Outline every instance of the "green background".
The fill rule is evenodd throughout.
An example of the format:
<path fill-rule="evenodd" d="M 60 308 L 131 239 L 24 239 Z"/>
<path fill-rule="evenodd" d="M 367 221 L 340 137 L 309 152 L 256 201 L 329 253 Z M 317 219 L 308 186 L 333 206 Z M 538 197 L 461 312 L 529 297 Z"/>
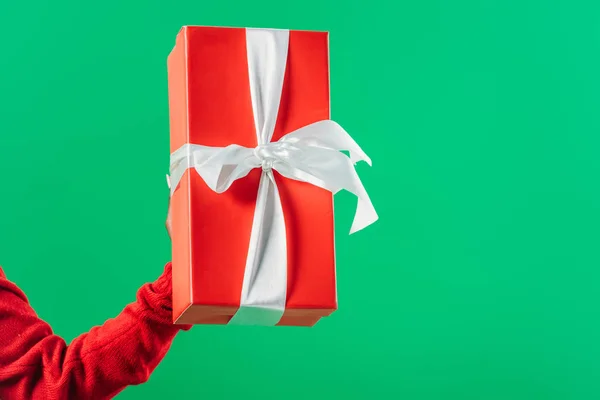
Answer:
<path fill-rule="evenodd" d="M 343 124 L 374 160 L 374 168 L 358 167 L 382 219 L 375 226 L 347 237 L 355 201 L 344 193 L 336 199 L 339 311 L 313 329 L 200 326 L 180 336 L 147 384 L 127 389 L 119 398 L 290 399 L 591 399 L 600 397 L 599 240 L 600 3 L 568 0 L 454 1 L 293 1 L 107 0 L 100 2 L 34 0 L 1 2 L 0 9 L 0 261 L 9 277 L 25 290 L 37 312 L 68 340 L 117 314 L 143 283 L 158 276 L 171 251 L 164 225 L 168 193 L 164 182 L 168 166 L 168 118 L 166 57 L 182 24 L 330 30 L 333 118 Z"/>

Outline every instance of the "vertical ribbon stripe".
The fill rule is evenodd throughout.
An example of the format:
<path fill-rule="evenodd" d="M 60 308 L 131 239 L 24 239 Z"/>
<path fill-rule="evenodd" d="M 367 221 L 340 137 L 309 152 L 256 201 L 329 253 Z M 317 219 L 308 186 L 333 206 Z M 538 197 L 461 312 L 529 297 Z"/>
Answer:
<path fill-rule="evenodd" d="M 236 324 L 276 325 L 282 317 L 285 307 L 287 284 L 287 260 L 286 231 L 282 206 L 276 182 L 270 164 L 271 160 L 266 159 L 260 180 L 257 200 L 251 233 L 241 295 L 240 307 L 229 323 Z M 251 98 L 256 132 L 258 149 L 262 148 L 270 142 L 275 128 L 283 86 L 289 43 L 289 30 L 279 30 L 246 29 L 246 41 Z"/>

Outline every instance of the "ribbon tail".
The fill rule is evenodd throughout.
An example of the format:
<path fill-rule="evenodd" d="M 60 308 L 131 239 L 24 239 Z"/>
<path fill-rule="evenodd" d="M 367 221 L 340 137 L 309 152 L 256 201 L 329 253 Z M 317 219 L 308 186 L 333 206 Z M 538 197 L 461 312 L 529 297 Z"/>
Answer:
<path fill-rule="evenodd" d="M 189 144 L 185 144 L 174 152 L 172 154 L 170 158 L 170 175 L 168 179 L 168 183 L 170 188 L 170 191 L 171 197 L 175 191 L 178 187 L 181 180 L 186 171 L 190 167 L 191 159 L 191 148 Z"/>
<path fill-rule="evenodd" d="M 377 221 L 379 217 L 365 188 L 359 180 L 359 186 L 356 195 L 358 199 L 357 206 L 350 232 L 351 235 L 367 227 Z"/>
<path fill-rule="evenodd" d="M 313 147 L 305 147 L 302 158 L 288 158 L 285 163 L 281 163 L 276 166 L 277 171 L 285 177 L 309 183 L 329 191 L 334 194 L 338 193 L 342 189 L 348 191 L 357 197 L 358 201 L 351 229 L 350 234 L 357 232 L 372 224 L 379 219 L 369 196 L 358 175 L 351 160 L 343 154 L 337 150 Z"/>

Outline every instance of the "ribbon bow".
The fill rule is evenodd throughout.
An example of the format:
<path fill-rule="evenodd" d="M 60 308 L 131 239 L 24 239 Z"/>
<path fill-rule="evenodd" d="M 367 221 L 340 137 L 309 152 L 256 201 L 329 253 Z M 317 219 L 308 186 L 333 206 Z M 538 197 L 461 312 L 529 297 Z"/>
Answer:
<path fill-rule="evenodd" d="M 350 233 L 359 231 L 377 220 L 378 216 L 368 195 L 354 168 L 354 164 L 360 161 L 364 161 L 371 165 L 371 160 L 343 128 L 334 121 L 324 120 L 301 128 L 282 137 L 279 141 L 257 146 L 253 149 L 237 145 L 231 145 L 222 148 L 191 144 L 184 145 L 171 155 L 171 193 L 173 193 L 185 171 L 192 167 L 213 191 L 221 193 L 227 190 L 235 180 L 245 177 L 253 168 L 261 168 L 274 183 L 273 170 L 277 170 L 283 177 L 309 183 L 329 191 L 334 194 L 343 189 L 352 193 L 358 197 L 358 203 Z M 350 152 L 350 158 L 343 154 L 344 150 Z"/>

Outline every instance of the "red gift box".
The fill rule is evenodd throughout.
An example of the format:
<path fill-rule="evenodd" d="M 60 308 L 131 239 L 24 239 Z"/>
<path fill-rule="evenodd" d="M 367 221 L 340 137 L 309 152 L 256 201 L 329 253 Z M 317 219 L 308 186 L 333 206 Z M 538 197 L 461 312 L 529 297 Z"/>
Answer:
<path fill-rule="evenodd" d="M 173 322 L 183 324 L 228 324 L 239 309 L 261 176 L 260 168 L 253 169 L 248 175 L 234 181 L 227 190 L 217 194 L 192 168 L 187 168 L 171 198 L 172 212 Z M 189 143 L 223 149 L 233 144 L 252 149 L 258 146 L 249 72 L 247 30 L 242 28 L 184 27 L 177 36 L 176 44 L 168 59 L 169 97 L 172 153 Z M 287 285 L 285 289 L 285 309 L 277 325 L 313 326 L 321 317 L 330 315 L 337 307 L 334 234 L 333 197 L 331 192 L 315 185 L 284 177 L 274 169 L 272 173 L 281 202 L 285 224 L 285 252 L 287 260 Z M 328 33 L 323 32 L 289 31 L 286 60 L 278 112 L 271 141 L 277 141 L 287 134 L 312 123 L 330 119 Z M 261 94 L 254 92 L 254 100 Z"/>

